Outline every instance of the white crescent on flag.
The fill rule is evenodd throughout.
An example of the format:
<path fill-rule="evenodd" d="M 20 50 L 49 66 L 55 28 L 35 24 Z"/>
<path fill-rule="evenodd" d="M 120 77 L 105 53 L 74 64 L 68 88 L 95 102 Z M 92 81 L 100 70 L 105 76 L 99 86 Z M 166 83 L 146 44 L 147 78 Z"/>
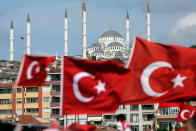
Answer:
<path fill-rule="evenodd" d="M 39 65 L 38 61 L 32 61 L 27 70 L 27 79 L 29 80 L 33 78 L 32 73 L 33 67 L 37 65 Z M 35 71 L 36 74 L 40 72 L 40 67 L 38 66 Z"/>
<path fill-rule="evenodd" d="M 144 69 L 142 73 L 141 77 L 140 81 L 141 80 L 142 87 L 145 93 L 150 96 L 155 97 L 159 97 L 167 93 L 169 91 L 167 91 L 160 93 L 153 91 L 149 83 L 149 79 L 152 73 L 156 70 L 162 67 L 167 67 L 173 70 L 173 67 L 168 62 L 162 61 L 156 61 L 158 62 L 154 62 L 149 65 Z"/>

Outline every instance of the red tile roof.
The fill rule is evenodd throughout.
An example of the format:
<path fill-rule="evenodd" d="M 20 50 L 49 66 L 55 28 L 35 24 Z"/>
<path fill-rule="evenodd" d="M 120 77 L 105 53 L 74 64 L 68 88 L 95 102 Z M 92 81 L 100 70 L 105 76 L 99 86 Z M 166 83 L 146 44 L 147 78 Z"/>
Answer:
<path fill-rule="evenodd" d="M 20 115 L 19 117 L 19 121 L 16 122 L 16 124 L 44 124 L 42 123 L 35 118 L 31 115 Z"/>

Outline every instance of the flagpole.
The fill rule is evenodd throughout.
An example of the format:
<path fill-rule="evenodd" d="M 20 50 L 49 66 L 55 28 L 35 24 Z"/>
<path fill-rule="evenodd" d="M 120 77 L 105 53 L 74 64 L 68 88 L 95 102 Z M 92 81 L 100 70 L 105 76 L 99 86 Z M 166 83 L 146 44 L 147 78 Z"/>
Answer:
<path fill-rule="evenodd" d="M 134 38 L 133 42 L 132 46 L 133 45 L 130 51 L 130 53 L 131 51 L 130 56 L 125 66 L 125 68 L 128 68 L 132 58 L 135 47 L 136 36 L 134 34 Z"/>

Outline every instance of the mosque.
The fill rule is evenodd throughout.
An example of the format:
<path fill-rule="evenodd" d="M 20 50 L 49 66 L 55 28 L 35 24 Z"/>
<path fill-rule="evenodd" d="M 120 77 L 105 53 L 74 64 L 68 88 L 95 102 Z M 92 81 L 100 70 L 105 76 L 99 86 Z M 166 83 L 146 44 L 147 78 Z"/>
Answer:
<path fill-rule="evenodd" d="M 132 48 L 130 42 L 130 27 L 129 14 L 127 10 L 126 15 L 126 20 L 125 24 L 126 28 L 125 33 L 126 31 L 126 37 L 124 37 L 119 33 L 116 31 L 112 29 L 106 31 L 102 34 L 100 36 L 97 41 L 93 41 L 96 43 L 92 43 L 88 48 L 87 45 L 87 35 L 86 28 L 87 30 L 86 19 L 86 10 L 85 1 L 83 0 L 82 1 L 82 55 L 78 58 L 85 59 L 92 59 L 93 56 L 97 59 L 95 60 L 110 59 L 119 59 L 125 62 L 129 59 Z M 143 130 L 143 128 L 150 125 L 151 127 L 153 124 L 154 112 L 154 105 L 150 104 L 146 104 L 140 105 L 142 104 L 138 105 L 121 105 L 115 114 L 103 114 L 100 116 L 96 116 L 96 118 L 99 118 L 105 122 L 114 122 L 114 116 L 117 114 L 123 114 L 125 115 L 127 120 L 132 126 L 134 131 Z M 67 11 L 65 11 L 64 22 L 64 56 L 69 56 L 68 53 L 68 20 Z M 150 28 L 150 10 L 148 2 L 148 0 L 146 0 L 146 38 L 149 42 L 151 37 Z M 13 23 L 11 20 L 10 31 L 10 61 L 14 61 L 14 34 Z M 27 41 L 26 45 L 27 49 L 27 54 L 30 55 L 31 48 L 30 33 L 31 35 L 30 24 L 30 18 L 28 14 L 27 21 L 27 38 L 26 36 Z M 174 124 L 174 119 L 163 119 L 167 117 L 164 117 L 165 109 L 161 115 L 163 114 L 163 118 L 160 115 L 156 118 L 159 118 L 157 123 L 164 125 L 162 126 L 168 125 L 168 128 L 173 122 Z M 72 120 L 76 120 L 76 116 L 69 116 L 71 117 L 64 116 L 64 121 L 65 125 L 69 124 L 69 123 L 74 121 Z M 82 116 L 77 116 L 77 120 L 82 122 L 86 121 L 90 117 L 86 115 L 80 115 Z M 170 109 L 168 109 L 169 113 Z M 174 114 L 169 114 L 172 115 Z"/>
<path fill-rule="evenodd" d="M 115 30 L 111 29 L 103 33 L 98 39 L 96 42 L 87 47 L 87 35 L 86 28 L 87 30 L 86 19 L 86 9 L 85 2 L 86 1 L 82 0 L 82 55 L 78 58 L 85 59 L 92 59 L 93 57 L 97 60 L 110 59 L 118 59 L 126 63 L 126 62 L 129 58 L 131 52 L 130 35 L 130 23 L 128 10 L 127 9 L 126 16 L 126 20 L 125 24 L 126 28 L 126 37 L 124 37 L 119 33 Z M 64 56 L 68 56 L 68 21 L 67 10 L 65 11 L 64 24 Z M 14 61 L 14 36 L 13 23 L 11 20 L 10 33 L 10 61 Z M 150 11 L 149 6 L 147 1 L 146 10 L 146 32 L 147 40 L 150 40 Z M 30 50 L 31 45 L 30 38 L 31 31 L 30 30 L 30 18 L 28 13 L 27 22 L 27 46 L 26 44 L 27 50 L 26 54 L 30 55 L 31 49 Z"/>

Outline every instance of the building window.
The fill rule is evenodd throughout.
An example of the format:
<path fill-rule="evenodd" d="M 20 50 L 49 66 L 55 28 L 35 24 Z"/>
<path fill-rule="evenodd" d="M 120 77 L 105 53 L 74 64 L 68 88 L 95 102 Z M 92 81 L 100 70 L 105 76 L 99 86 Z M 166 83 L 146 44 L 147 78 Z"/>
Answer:
<path fill-rule="evenodd" d="M 12 110 L 0 110 L 0 115 L 4 115 L 7 114 L 5 115 L 10 114 L 12 113 Z"/>
<path fill-rule="evenodd" d="M 131 114 L 130 117 L 130 121 L 133 123 L 138 123 L 139 121 L 139 114 Z"/>
<path fill-rule="evenodd" d="M 26 108 L 25 111 L 25 113 L 37 113 L 38 112 L 38 108 Z"/>
<path fill-rule="evenodd" d="M 18 104 L 22 103 L 22 98 L 17 98 L 17 102 Z"/>
<path fill-rule="evenodd" d="M 51 91 L 51 87 L 49 86 L 43 86 L 43 92 L 50 92 Z"/>
<path fill-rule="evenodd" d="M 26 88 L 26 92 L 38 92 L 38 87 L 26 87 L 25 90 Z"/>
<path fill-rule="evenodd" d="M 154 114 L 142 114 L 143 120 L 146 121 L 150 121 L 154 119 Z"/>
<path fill-rule="evenodd" d="M 139 125 L 132 125 L 131 128 L 132 126 L 132 131 L 139 131 Z"/>
<path fill-rule="evenodd" d="M 142 110 L 154 110 L 154 105 L 152 104 L 148 105 L 142 105 Z"/>
<path fill-rule="evenodd" d="M 126 105 L 121 105 L 120 104 L 119 109 L 126 109 Z"/>
<path fill-rule="evenodd" d="M 44 108 L 43 111 L 43 113 L 50 113 L 50 108 Z"/>
<path fill-rule="evenodd" d="M 22 109 L 17 109 L 16 112 L 19 116 L 20 115 L 22 114 Z"/>
<path fill-rule="evenodd" d="M 75 123 L 75 119 L 67 119 L 67 126 L 72 125 L 70 124 Z"/>
<path fill-rule="evenodd" d="M 52 114 L 60 114 L 60 109 L 52 109 Z"/>
<path fill-rule="evenodd" d="M 178 107 L 171 107 L 167 108 L 162 108 L 158 110 L 158 114 L 161 115 L 178 115 L 179 109 Z"/>
<path fill-rule="evenodd" d="M 25 103 L 38 103 L 38 98 L 37 97 L 35 98 L 27 98 L 25 99 Z"/>
<path fill-rule="evenodd" d="M 131 111 L 138 111 L 139 110 L 139 106 L 137 105 L 131 105 L 130 108 Z"/>
<path fill-rule="evenodd" d="M 21 88 L 17 88 L 17 93 L 21 93 L 22 91 L 22 89 Z"/>
<path fill-rule="evenodd" d="M 51 100 L 52 103 L 59 103 L 60 101 L 60 97 L 52 97 Z"/>
<path fill-rule="evenodd" d="M 82 124 L 86 124 L 86 121 L 88 120 L 84 119 L 79 119 L 79 123 Z"/>
<path fill-rule="evenodd" d="M 53 84 L 52 87 L 52 92 L 59 92 L 60 90 L 60 85 Z"/>
<path fill-rule="evenodd" d="M 50 97 L 44 97 L 43 100 L 44 103 L 46 103 L 50 102 Z"/>
<path fill-rule="evenodd" d="M 11 94 L 12 93 L 12 89 L 11 88 L 7 88 L 5 89 L 0 89 L 0 94 Z"/>
<path fill-rule="evenodd" d="M 9 99 L 0 99 L 0 103 L 1 105 L 6 104 L 11 104 L 11 100 Z"/>

